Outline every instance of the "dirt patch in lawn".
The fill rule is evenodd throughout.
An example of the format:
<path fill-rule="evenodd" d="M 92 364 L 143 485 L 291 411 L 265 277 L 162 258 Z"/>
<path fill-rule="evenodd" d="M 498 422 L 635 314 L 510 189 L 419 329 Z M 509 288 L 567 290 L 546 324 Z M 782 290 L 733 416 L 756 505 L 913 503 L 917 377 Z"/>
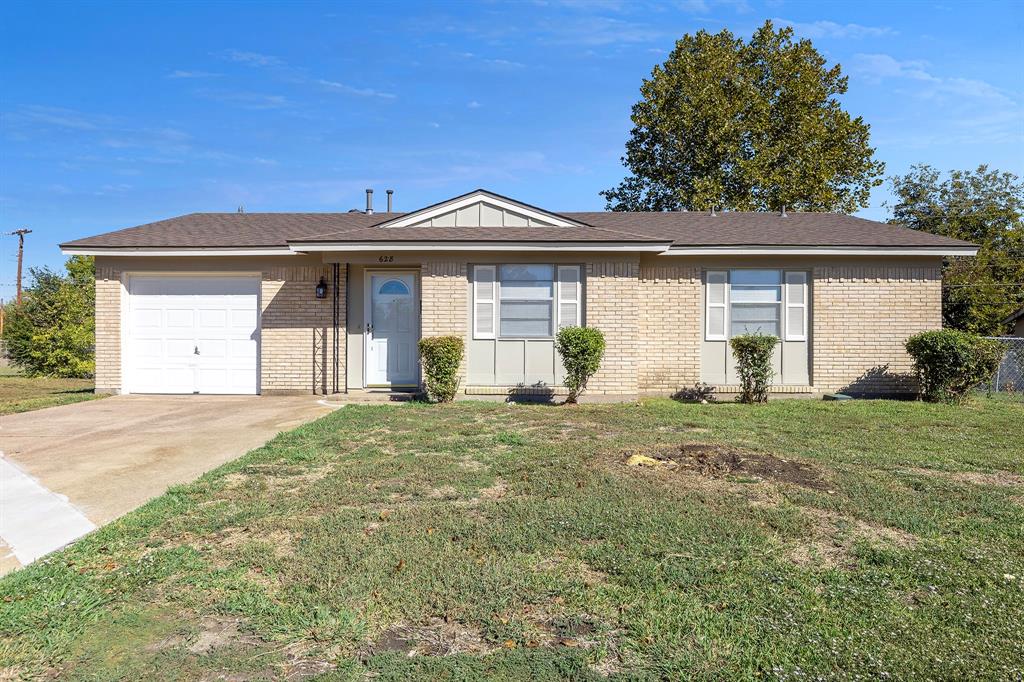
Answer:
<path fill-rule="evenodd" d="M 750 478 L 789 483 L 817 490 L 826 490 L 827 486 L 818 470 L 808 464 L 767 454 L 724 445 L 701 443 L 685 443 L 678 445 L 624 453 L 623 462 L 628 465 L 646 467 L 671 471 L 675 470 L 693 473 L 710 479 L 733 478 Z"/>
<path fill-rule="evenodd" d="M 359 656 L 364 660 L 379 654 L 396 653 L 406 656 L 424 655 L 429 656 L 446 656 L 456 654 L 482 654 L 494 649 L 484 639 L 479 629 L 465 624 L 435 619 L 426 624 L 399 624 L 388 628 L 373 642 L 364 647 Z"/>
<path fill-rule="evenodd" d="M 791 549 L 788 553 L 789 559 L 798 565 L 807 567 L 818 566 L 833 568 L 848 565 L 853 562 L 852 551 L 855 542 L 862 540 L 874 545 L 892 548 L 909 549 L 918 544 L 918 537 L 903 530 L 869 523 L 826 510 L 805 508 L 803 512 L 811 521 L 811 533 L 809 538 Z"/>
<path fill-rule="evenodd" d="M 205 654 L 217 649 L 234 646 L 258 646 L 262 640 L 252 635 L 244 633 L 240 630 L 240 619 L 207 616 L 202 619 L 199 632 L 197 638 L 188 648 L 190 652 L 198 654 Z"/>

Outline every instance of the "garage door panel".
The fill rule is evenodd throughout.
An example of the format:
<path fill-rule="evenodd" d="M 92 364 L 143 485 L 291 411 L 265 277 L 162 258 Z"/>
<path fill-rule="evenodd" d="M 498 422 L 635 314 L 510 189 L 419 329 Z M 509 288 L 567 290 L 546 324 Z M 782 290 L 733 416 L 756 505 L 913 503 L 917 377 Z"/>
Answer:
<path fill-rule="evenodd" d="M 196 322 L 194 310 L 190 308 L 186 309 L 182 308 L 169 308 L 165 310 L 164 323 L 166 327 L 171 328 L 192 329 Z"/>
<path fill-rule="evenodd" d="M 129 282 L 128 378 L 127 387 L 130 392 L 253 394 L 257 392 L 258 344 L 258 300 L 259 280 L 254 277 L 222 277 L 210 276 L 154 277 L 132 277 Z"/>
<path fill-rule="evenodd" d="M 198 320 L 200 327 L 204 329 L 221 328 L 226 326 L 228 311 L 224 309 L 200 309 L 198 312 L 199 320 Z"/>

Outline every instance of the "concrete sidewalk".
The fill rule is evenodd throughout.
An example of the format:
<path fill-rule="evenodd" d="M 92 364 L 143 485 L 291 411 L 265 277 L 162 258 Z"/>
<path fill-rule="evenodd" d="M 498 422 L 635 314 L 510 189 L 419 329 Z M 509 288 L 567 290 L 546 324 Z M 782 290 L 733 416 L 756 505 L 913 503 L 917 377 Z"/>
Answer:
<path fill-rule="evenodd" d="M 78 511 L 89 522 L 101 526 L 166 491 L 169 486 L 194 480 L 201 474 L 258 447 L 281 431 L 286 431 L 332 411 L 312 397 L 194 396 L 118 396 L 104 399 L 0 417 L 0 451 L 13 467 L 0 467 L 0 497 L 5 501 L 0 527 L 6 529 L 0 543 L 0 555 L 0 574 L 15 567 L 16 556 L 35 556 L 41 548 L 19 548 L 17 538 L 27 538 L 39 533 L 52 538 L 48 552 L 65 545 L 72 531 L 66 522 L 53 523 L 53 516 L 71 521 Z M 47 545 L 36 538 L 32 545 Z"/>

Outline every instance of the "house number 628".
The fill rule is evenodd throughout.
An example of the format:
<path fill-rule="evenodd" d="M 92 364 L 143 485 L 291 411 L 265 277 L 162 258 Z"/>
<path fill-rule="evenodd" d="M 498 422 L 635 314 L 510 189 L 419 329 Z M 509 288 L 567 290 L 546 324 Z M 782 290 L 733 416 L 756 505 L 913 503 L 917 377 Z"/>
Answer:
<path fill-rule="evenodd" d="M 388 263 L 393 262 L 394 257 L 392 256 L 394 255 L 381 255 L 378 259 L 379 264 L 380 263 Z"/>

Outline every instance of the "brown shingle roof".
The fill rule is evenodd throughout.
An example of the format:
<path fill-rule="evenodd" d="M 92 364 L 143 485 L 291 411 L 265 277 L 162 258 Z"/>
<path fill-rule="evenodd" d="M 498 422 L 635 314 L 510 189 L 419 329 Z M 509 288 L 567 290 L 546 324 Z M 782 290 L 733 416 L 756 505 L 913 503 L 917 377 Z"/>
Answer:
<path fill-rule="evenodd" d="M 383 228 L 375 226 L 404 214 L 318 213 L 195 213 L 68 242 L 61 247 L 120 248 L 285 247 L 289 241 L 485 241 L 489 242 L 518 241 L 670 242 L 675 246 L 802 246 L 965 247 L 970 243 L 846 215 L 830 213 L 790 213 L 786 218 L 774 213 L 723 212 L 714 217 L 706 213 L 666 212 L 561 212 L 562 216 L 587 225 L 583 227 L 460 228 L 442 227 Z"/>

